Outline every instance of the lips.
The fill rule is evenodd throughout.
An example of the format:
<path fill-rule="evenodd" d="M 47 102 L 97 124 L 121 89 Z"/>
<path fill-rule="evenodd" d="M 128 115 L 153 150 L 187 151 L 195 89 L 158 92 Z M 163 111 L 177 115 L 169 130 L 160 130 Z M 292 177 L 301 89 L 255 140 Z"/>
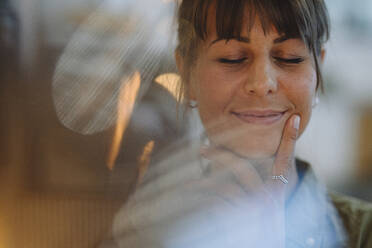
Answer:
<path fill-rule="evenodd" d="M 268 110 L 251 110 L 249 111 L 231 112 L 233 115 L 242 121 L 248 123 L 253 124 L 266 125 L 270 125 L 275 123 L 281 120 L 284 115 L 286 111 Z"/>

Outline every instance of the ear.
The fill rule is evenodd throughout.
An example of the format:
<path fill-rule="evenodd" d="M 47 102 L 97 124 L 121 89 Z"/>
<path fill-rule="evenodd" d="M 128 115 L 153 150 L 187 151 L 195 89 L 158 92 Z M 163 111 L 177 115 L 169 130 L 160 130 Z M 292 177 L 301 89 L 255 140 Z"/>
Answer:
<path fill-rule="evenodd" d="M 323 48 L 321 49 L 320 58 L 320 63 L 323 64 L 325 59 L 326 54 L 326 50 Z"/>
<path fill-rule="evenodd" d="M 188 98 L 188 100 L 192 100 L 196 101 L 195 86 L 195 85 L 190 82 L 191 72 L 191 71 L 186 69 L 185 66 L 184 57 L 179 54 L 180 53 L 176 51 L 174 54 L 177 68 L 184 85 L 184 89 L 187 91 L 185 93 L 187 94 L 184 96 Z"/>

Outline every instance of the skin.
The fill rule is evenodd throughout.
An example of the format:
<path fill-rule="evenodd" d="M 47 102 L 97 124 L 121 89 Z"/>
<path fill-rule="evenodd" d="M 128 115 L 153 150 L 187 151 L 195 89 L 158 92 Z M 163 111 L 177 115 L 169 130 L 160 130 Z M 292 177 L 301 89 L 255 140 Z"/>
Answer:
<path fill-rule="evenodd" d="M 274 29 L 265 34 L 257 17 L 249 33 L 247 17 L 245 18 L 241 35 L 244 40 L 217 40 L 217 37 L 213 20 L 214 15 L 212 11 L 208 23 L 208 37 L 205 42 L 201 42 L 196 60 L 190 71 L 185 68 L 182 57 L 176 54 L 177 64 L 181 74 L 189 73 L 189 79 L 186 83 L 189 88 L 189 98 L 197 102 L 200 117 L 205 128 L 207 135 L 213 146 L 229 151 L 240 157 L 245 158 L 254 164 L 261 174 L 266 174 L 271 170 L 282 139 L 285 125 L 291 116 L 298 115 L 301 120 L 298 136 L 303 133 L 311 117 L 312 107 L 316 94 L 317 77 L 313 57 L 301 39 L 286 39 Z M 286 111 L 281 120 L 271 125 L 263 125 L 247 123 L 238 118 L 233 113 L 257 109 L 269 109 Z M 321 61 L 324 56 L 324 51 L 322 51 Z M 292 153 L 285 156 L 291 157 Z"/>
<path fill-rule="evenodd" d="M 242 32 L 243 40 L 217 41 L 213 21 L 209 21 L 208 39 L 200 44 L 195 63 L 190 66 L 180 55 L 176 54 L 177 66 L 187 88 L 188 97 L 198 103 L 198 109 L 211 145 L 201 149 L 201 155 L 209 160 L 210 170 L 201 178 L 198 169 L 196 178 L 193 171 L 191 181 L 178 183 L 178 176 L 171 181 L 167 173 L 165 184 L 160 184 L 162 178 L 156 177 L 154 190 L 161 192 L 154 205 L 155 216 L 151 212 L 148 219 L 141 211 L 133 219 L 139 216 L 139 226 L 150 221 L 156 229 L 162 218 L 169 222 L 173 217 L 180 221 L 181 226 L 167 225 L 183 233 L 182 227 L 191 228 L 196 237 L 192 242 L 208 242 L 213 240 L 204 238 L 205 231 L 223 237 L 226 231 L 228 240 L 232 244 L 237 241 L 230 234 L 235 232 L 253 239 L 244 243 L 244 247 L 285 247 L 285 199 L 298 182 L 294 161 L 294 152 L 297 139 L 304 131 L 311 117 L 312 103 L 315 99 L 316 87 L 316 74 L 313 58 L 302 41 L 298 39 L 285 39 L 273 29 L 265 35 L 260 23 L 257 19 L 249 33 L 246 20 Z M 261 125 L 244 122 L 233 113 L 253 109 L 267 109 L 282 110 L 286 112 L 279 121 L 269 125 Z M 167 215 L 169 201 L 171 207 L 177 207 L 186 218 L 185 222 L 180 215 Z M 209 218 L 220 217 L 220 213 L 227 221 L 222 220 L 221 227 L 212 225 L 216 222 L 208 222 Z M 284 175 L 290 184 L 284 184 L 278 180 L 272 180 L 271 175 Z M 195 198 L 191 198 L 191 209 L 187 207 L 189 202 L 186 194 L 198 193 Z M 198 211 L 198 206 L 202 208 L 201 215 L 189 215 L 191 211 Z M 185 198 L 175 190 L 177 186 L 185 190 Z M 144 200 L 148 194 L 139 194 L 138 198 Z M 190 243 L 187 234 L 181 240 Z M 177 194 L 176 201 L 172 200 L 172 192 Z M 237 209 L 230 220 L 231 209 Z M 242 216 L 243 224 L 235 226 L 239 221 Z M 169 189 L 171 197 L 164 197 Z M 171 235 L 171 243 L 178 239 Z M 215 19 L 212 11 L 209 20 Z M 160 210 L 160 218 L 155 213 Z M 159 235 L 164 226 L 160 226 Z M 204 212 L 204 207 L 211 211 Z M 196 225 L 190 225 L 194 220 Z M 125 218 L 131 222 L 132 218 Z"/>
<path fill-rule="evenodd" d="M 198 103 L 199 114 L 211 144 L 201 150 L 202 156 L 211 161 L 212 169 L 216 171 L 229 169 L 239 182 L 239 188 L 235 185 L 224 186 L 221 192 L 225 198 L 234 198 L 243 187 L 245 192 L 249 192 L 258 195 L 263 206 L 253 209 L 267 211 L 267 206 L 273 206 L 268 209 L 272 215 L 270 226 L 274 228 L 273 239 L 276 247 L 284 247 L 284 203 L 297 184 L 298 178 L 295 165 L 294 155 L 296 140 L 303 133 L 311 118 L 312 106 L 316 96 L 317 77 L 313 57 L 301 39 L 287 39 L 277 32 L 274 28 L 268 32 L 264 33 L 260 22 L 257 18 L 249 33 L 247 18 L 245 18 L 241 35 L 244 40 L 218 40 L 213 20 L 214 16 L 212 11 L 208 23 L 208 38 L 200 44 L 197 58 L 191 68 L 185 66 L 183 58 L 176 53 L 177 65 L 182 77 L 190 79 L 186 82 L 188 89 L 188 97 Z M 285 112 L 280 120 L 268 125 L 246 122 L 237 117 L 234 113 L 244 111 L 256 110 L 265 109 L 279 110 Z M 272 180 L 272 175 L 283 175 L 290 183 L 284 184 L 278 180 Z M 324 49 L 320 58 L 322 63 L 324 56 Z M 295 122 L 296 117 L 300 118 L 297 126 Z"/>
<path fill-rule="evenodd" d="M 191 89 L 191 98 L 198 102 L 198 108 L 200 116 L 210 140 L 218 146 L 222 146 L 244 157 L 255 159 L 272 157 L 277 151 L 286 121 L 294 114 L 298 114 L 301 118 L 300 135 L 302 134 L 310 119 L 312 107 L 312 102 L 315 96 L 316 86 L 316 72 L 314 68 L 312 57 L 309 53 L 304 43 L 298 39 L 292 39 L 277 43 L 273 41 L 281 36 L 273 31 L 265 35 L 259 23 L 256 23 L 249 34 L 243 30 L 243 37 L 250 37 L 250 42 L 241 42 L 234 40 L 212 43 L 216 38 L 215 34 L 211 35 L 208 40 L 204 43 L 191 75 L 190 83 L 194 84 Z M 243 122 L 231 113 L 254 109 L 270 109 L 286 111 L 284 118 L 272 125 L 256 125 Z M 283 59 L 302 59 L 302 63 L 284 62 Z M 243 61 L 226 63 L 220 60 Z"/>
<path fill-rule="evenodd" d="M 211 161 L 212 178 L 220 172 L 228 170 L 235 178 L 237 183 L 229 183 L 221 185 L 218 190 L 220 197 L 236 207 L 242 204 L 245 211 L 250 216 L 248 226 L 255 226 L 254 230 L 260 230 L 260 232 L 253 234 L 248 232 L 246 235 L 252 235 L 253 240 L 251 246 L 258 247 L 285 247 L 285 200 L 293 189 L 297 182 L 297 173 L 293 173 L 293 163 L 294 159 L 293 154 L 296 140 L 298 136 L 298 126 L 294 123 L 295 115 L 286 123 L 278 152 L 272 167 L 271 175 L 285 175 L 289 180 L 289 184 L 284 184 L 278 180 L 265 179 L 260 175 L 255 167 L 245 159 L 237 156 L 232 152 L 213 146 L 202 149 L 202 156 Z M 271 229 L 271 233 L 266 231 Z"/>

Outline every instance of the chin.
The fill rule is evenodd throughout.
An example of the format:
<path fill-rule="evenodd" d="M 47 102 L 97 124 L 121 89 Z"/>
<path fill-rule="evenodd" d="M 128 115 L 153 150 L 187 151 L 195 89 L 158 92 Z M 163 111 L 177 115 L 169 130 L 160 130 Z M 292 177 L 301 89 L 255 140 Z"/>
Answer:
<path fill-rule="evenodd" d="M 261 159 L 272 158 L 276 153 L 280 143 L 281 137 L 281 132 L 277 131 L 279 132 L 261 134 L 257 133 L 252 133 L 240 132 L 231 136 L 231 133 L 228 135 L 210 137 L 211 142 L 218 146 L 225 147 L 225 148 L 242 157 L 249 159 L 257 160 Z"/>
<path fill-rule="evenodd" d="M 273 143 L 272 142 L 269 144 L 226 144 L 225 146 L 230 150 L 242 157 L 249 159 L 258 160 L 270 158 L 274 157 L 277 151 L 278 145 L 279 144 Z"/>

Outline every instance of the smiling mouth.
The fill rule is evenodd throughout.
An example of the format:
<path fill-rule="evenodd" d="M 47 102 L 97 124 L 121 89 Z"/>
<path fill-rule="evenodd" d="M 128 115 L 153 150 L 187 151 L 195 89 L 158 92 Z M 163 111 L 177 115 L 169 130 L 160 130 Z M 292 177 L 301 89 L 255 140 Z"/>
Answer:
<path fill-rule="evenodd" d="M 269 110 L 267 111 L 256 111 L 236 112 L 231 112 L 232 114 L 240 120 L 246 123 L 262 125 L 270 125 L 280 121 L 286 112 L 287 111 L 275 111 Z"/>

